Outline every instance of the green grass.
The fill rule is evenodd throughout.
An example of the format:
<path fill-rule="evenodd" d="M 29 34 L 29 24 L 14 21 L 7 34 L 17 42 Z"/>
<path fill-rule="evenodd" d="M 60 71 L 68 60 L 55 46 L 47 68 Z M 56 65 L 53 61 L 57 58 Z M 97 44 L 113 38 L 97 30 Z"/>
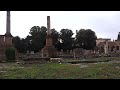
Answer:
<path fill-rule="evenodd" d="M 71 62 L 84 61 L 89 61 L 87 60 L 92 61 L 100 61 L 113 60 L 120 60 L 120 57 L 102 57 L 98 58 L 95 58 L 83 59 L 74 60 L 70 59 L 72 60 L 67 60 L 67 59 L 63 61 L 66 62 Z"/>
<path fill-rule="evenodd" d="M 46 64 L 38 64 L 34 65 L 36 64 L 24 65 L 17 65 L 13 63 L 14 64 L 10 63 L 5 63 L 5 65 L 3 66 L 0 65 L 0 79 L 120 79 L 120 63 L 115 63 L 116 62 L 112 63 L 106 63 L 90 64 L 84 64 L 88 66 L 88 67 L 81 68 L 81 65 L 85 65 L 83 64 L 79 65 L 65 64 L 52 63 Z M 119 59 L 114 58 L 114 59 L 119 60 Z"/>

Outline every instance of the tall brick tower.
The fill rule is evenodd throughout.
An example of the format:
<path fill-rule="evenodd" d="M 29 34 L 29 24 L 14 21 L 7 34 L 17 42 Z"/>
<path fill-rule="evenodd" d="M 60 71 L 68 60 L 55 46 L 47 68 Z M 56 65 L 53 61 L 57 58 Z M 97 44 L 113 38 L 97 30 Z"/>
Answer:
<path fill-rule="evenodd" d="M 45 58 L 57 57 L 57 51 L 54 46 L 53 43 L 53 41 L 50 28 L 50 16 L 47 16 L 47 30 L 46 43 L 45 47 L 42 49 L 42 57 Z"/>
<path fill-rule="evenodd" d="M 10 11 L 7 11 L 7 14 L 6 19 L 7 17 L 6 22 L 6 27 L 5 40 L 5 47 L 8 48 L 6 47 L 11 47 L 12 45 L 12 36 L 10 31 L 11 27 L 10 28 L 11 24 L 10 26 L 11 22 L 10 17 Z"/>

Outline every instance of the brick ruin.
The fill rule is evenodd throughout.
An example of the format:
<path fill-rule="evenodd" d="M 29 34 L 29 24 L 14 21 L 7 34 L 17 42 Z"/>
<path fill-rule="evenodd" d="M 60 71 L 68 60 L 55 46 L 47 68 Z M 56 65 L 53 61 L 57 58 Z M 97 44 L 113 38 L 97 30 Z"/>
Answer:
<path fill-rule="evenodd" d="M 90 50 L 86 50 L 79 48 L 77 48 L 67 54 L 61 51 L 62 52 L 57 52 L 57 51 L 53 44 L 53 41 L 50 28 L 50 16 L 47 16 L 47 30 L 46 43 L 45 47 L 41 50 L 41 55 L 39 55 L 40 59 L 41 57 L 44 58 L 60 57 L 65 57 L 70 58 L 68 57 L 75 58 L 79 58 L 85 55 L 86 56 L 91 56 L 96 54 L 98 55 L 102 53 L 105 54 L 115 53 L 119 53 L 120 51 L 120 42 L 119 40 L 111 41 L 111 39 L 107 38 L 98 38 L 96 41 L 97 50 L 95 52 Z M 5 49 L 9 47 L 12 47 L 13 46 L 12 41 L 12 36 L 10 30 L 10 11 L 7 11 L 7 16 L 6 27 L 6 31 L 5 35 L 0 35 L 0 60 L 2 60 L 5 56 Z"/>
<path fill-rule="evenodd" d="M 10 30 L 10 11 L 7 11 L 7 15 L 6 26 L 6 31 L 5 35 L 0 35 L 0 61 L 4 59 L 5 57 L 5 52 L 6 48 L 12 47 L 12 36 Z"/>
<path fill-rule="evenodd" d="M 102 39 L 104 38 L 100 38 L 96 40 L 96 44 L 98 48 L 99 53 L 109 54 L 112 53 L 119 53 L 120 51 L 120 41 L 119 40 L 115 40 L 111 41 L 111 39 L 104 39 L 106 38 Z"/>
<path fill-rule="evenodd" d="M 47 30 L 46 43 L 45 47 L 41 50 L 42 58 L 46 58 L 57 57 L 57 51 L 53 44 L 53 41 L 50 28 L 50 16 L 47 16 Z"/>

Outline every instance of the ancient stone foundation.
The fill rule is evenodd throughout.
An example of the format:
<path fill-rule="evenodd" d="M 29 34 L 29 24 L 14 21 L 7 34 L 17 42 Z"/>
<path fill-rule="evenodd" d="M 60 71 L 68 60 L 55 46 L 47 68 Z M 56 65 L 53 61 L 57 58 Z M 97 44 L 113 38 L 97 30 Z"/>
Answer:
<path fill-rule="evenodd" d="M 46 46 L 42 49 L 41 54 L 42 52 L 42 58 L 45 58 L 50 57 L 48 58 L 53 58 L 57 57 L 57 52 L 56 48 L 52 45 L 52 36 L 51 35 L 47 35 L 46 40 Z"/>
<path fill-rule="evenodd" d="M 42 57 L 45 57 L 43 58 L 48 57 L 53 58 L 57 57 L 57 52 L 55 48 L 53 47 L 55 46 L 45 46 L 42 50 Z"/>

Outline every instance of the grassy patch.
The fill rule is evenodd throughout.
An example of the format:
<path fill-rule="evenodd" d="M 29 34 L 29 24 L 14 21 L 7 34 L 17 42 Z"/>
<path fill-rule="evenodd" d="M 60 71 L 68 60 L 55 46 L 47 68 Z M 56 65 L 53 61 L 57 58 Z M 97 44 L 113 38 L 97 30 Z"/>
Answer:
<path fill-rule="evenodd" d="M 10 63 L 5 63 L 5 65 L 0 65 L 0 78 L 3 79 L 120 79 L 120 63 L 105 63 L 91 64 L 93 63 L 87 64 L 82 64 L 78 65 L 74 64 L 75 65 L 71 64 L 64 64 L 66 63 L 62 64 L 55 63 L 39 64 L 22 65 L 17 65 Z M 88 67 L 81 68 L 80 69 L 81 65 L 87 65 Z M 106 58 L 109 59 L 114 59 L 112 58 Z M 119 59 L 115 58 L 113 58 L 117 60 Z M 103 59 L 102 57 L 101 59 Z"/>

